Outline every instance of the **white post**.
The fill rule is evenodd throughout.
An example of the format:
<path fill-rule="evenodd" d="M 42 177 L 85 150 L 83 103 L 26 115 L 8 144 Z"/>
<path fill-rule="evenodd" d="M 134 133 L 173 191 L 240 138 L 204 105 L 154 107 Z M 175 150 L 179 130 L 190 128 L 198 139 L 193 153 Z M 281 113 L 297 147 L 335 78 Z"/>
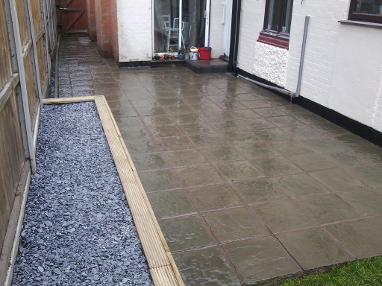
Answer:
<path fill-rule="evenodd" d="M 296 91 L 292 96 L 292 98 L 295 97 L 299 97 L 301 92 L 302 82 L 303 72 L 305 56 L 306 45 L 308 34 L 309 25 L 310 21 L 310 16 L 305 16 L 304 29 L 302 42 L 301 47 L 300 62 L 299 67 L 298 80 L 297 84 Z"/>
<path fill-rule="evenodd" d="M 205 40 L 204 42 L 206 47 L 210 46 L 209 45 L 209 41 L 210 25 L 210 12 L 211 0 L 207 0 L 206 2 L 205 17 L 206 21 L 205 26 L 206 24 L 205 31 Z"/>
<path fill-rule="evenodd" d="M 183 0 L 179 0 L 179 31 L 178 38 L 179 36 L 178 43 L 178 49 L 179 51 L 182 47 L 182 30 L 183 26 L 182 19 L 183 18 L 182 15 Z"/>

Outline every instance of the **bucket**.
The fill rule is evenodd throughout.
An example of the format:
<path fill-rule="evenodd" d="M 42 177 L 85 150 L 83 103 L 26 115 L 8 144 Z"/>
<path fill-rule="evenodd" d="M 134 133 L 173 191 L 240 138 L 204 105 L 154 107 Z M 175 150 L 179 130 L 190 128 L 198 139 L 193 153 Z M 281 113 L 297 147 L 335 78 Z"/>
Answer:
<path fill-rule="evenodd" d="M 213 50 L 209 47 L 201 47 L 203 48 L 199 48 L 199 59 L 202 60 L 211 60 L 211 50 Z"/>
<path fill-rule="evenodd" d="M 199 59 L 198 52 L 190 52 L 190 60 L 193 61 L 197 61 Z"/>
<path fill-rule="evenodd" d="M 199 53 L 198 48 L 197 48 L 193 46 L 190 49 L 190 54 L 189 52 L 190 60 L 193 61 L 197 61 L 199 58 Z"/>

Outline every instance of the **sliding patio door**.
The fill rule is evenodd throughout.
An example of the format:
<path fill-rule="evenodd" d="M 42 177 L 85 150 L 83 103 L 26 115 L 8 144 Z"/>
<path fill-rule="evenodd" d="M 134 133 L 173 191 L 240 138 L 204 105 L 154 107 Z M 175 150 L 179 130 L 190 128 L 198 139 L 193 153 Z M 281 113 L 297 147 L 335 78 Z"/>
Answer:
<path fill-rule="evenodd" d="M 171 52 L 177 52 L 179 48 L 179 23 L 180 5 L 179 0 L 154 0 L 154 14 L 153 12 L 154 20 L 154 53 Z"/>
<path fill-rule="evenodd" d="M 205 47 L 205 39 L 206 25 L 207 15 L 206 8 L 207 0 L 182 0 L 182 10 L 183 26 L 182 41 L 183 47 L 187 50 L 192 46 L 201 47 Z"/>
<path fill-rule="evenodd" d="M 206 31 L 208 31 L 208 19 L 209 15 L 208 11 L 209 0 L 154 0 L 153 25 L 154 23 L 154 54 L 161 53 L 177 53 L 181 49 L 188 50 L 191 46 L 202 47 L 206 45 L 208 40 L 206 36 Z"/>

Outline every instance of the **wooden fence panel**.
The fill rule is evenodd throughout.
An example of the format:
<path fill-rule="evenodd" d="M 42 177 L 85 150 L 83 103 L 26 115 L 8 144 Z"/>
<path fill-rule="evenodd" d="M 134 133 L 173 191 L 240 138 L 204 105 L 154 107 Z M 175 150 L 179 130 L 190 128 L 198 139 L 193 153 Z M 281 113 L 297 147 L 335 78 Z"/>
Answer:
<path fill-rule="evenodd" d="M 42 92 L 45 96 L 47 90 L 48 84 L 48 73 L 46 63 L 47 58 L 45 38 L 45 34 L 43 34 L 37 41 L 36 45 L 37 53 L 37 59 L 39 68 L 39 72 Z"/>
<path fill-rule="evenodd" d="M 0 65 L 0 88 L 2 88 L 8 80 L 12 74 L 10 55 L 9 47 L 8 42 L 7 26 L 6 25 L 4 12 L 5 10 L 4 4 L 1 0 L 0 3 L 0 44 L 0 58 L 2 62 Z"/>
<path fill-rule="evenodd" d="M 44 18 L 43 9 L 43 0 L 27 0 L 28 5 L 30 26 L 33 46 L 34 58 L 34 66 L 36 74 L 37 86 L 39 96 L 41 100 L 46 94 L 48 83 L 48 76 L 47 78 L 48 69 L 47 67 L 50 60 L 50 56 L 46 49 L 47 47 L 45 40 L 46 35 Z"/>
<path fill-rule="evenodd" d="M 15 88 L 18 83 L 18 76 L 13 74 L 12 70 L 10 49 L 8 36 L 4 1 L 0 0 L 0 57 L 1 61 L 0 70 L 0 251 L 2 248 L 7 229 L 9 217 L 12 210 L 16 194 L 17 186 L 21 178 L 21 171 L 25 161 L 25 156 L 21 126 L 19 118 L 19 107 L 17 104 Z"/>
<path fill-rule="evenodd" d="M 55 6 L 55 0 L 0 0 L 0 254 L 0 285 L 3 285 L 7 278 L 7 271 L 10 266 L 13 241 L 17 235 L 16 225 L 17 217 L 22 205 L 22 195 L 21 190 L 27 185 L 28 171 L 34 171 L 36 167 L 35 162 L 35 147 L 40 100 L 49 88 L 50 60 L 55 49 L 57 36 Z"/>
<path fill-rule="evenodd" d="M 20 31 L 20 35 L 21 41 L 23 46 L 27 46 L 27 45 L 30 40 L 29 32 L 28 31 L 27 16 L 25 2 L 24 0 L 15 0 L 17 12 L 19 27 Z"/>
<path fill-rule="evenodd" d="M 30 114 L 32 126 L 32 131 L 34 134 L 34 128 L 38 111 L 39 106 L 39 102 L 36 90 L 35 82 L 34 77 L 33 65 L 32 61 L 32 57 L 31 53 L 27 53 L 24 57 L 24 65 L 26 81 L 27 94 Z"/>
<path fill-rule="evenodd" d="M 22 135 L 21 131 L 15 92 L 11 90 L 11 94 L 0 111 L 0 134 L 6 134 L 6 136 L 0 136 L 0 203 L 1 215 L 3 219 L 0 232 L 0 246 L 2 246 L 3 240 L 6 232 L 8 219 L 13 206 L 13 204 L 16 193 L 17 186 L 20 180 L 21 171 L 25 158 L 24 150 L 22 142 Z"/>
<path fill-rule="evenodd" d="M 32 39 L 30 34 L 28 18 L 29 20 L 28 8 L 26 4 L 25 0 L 15 0 L 16 4 L 17 18 L 19 26 L 19 35 L 13 35 L 16 37 L 20 37 L 21 41 L 22 47 L 21 46 L 22 59 L 17 59 L 23 61 L 19 64 L 24 65 L 26 81 L 28 102 L 29 102 L 29 110 L 31 117 L 31 125 L 34 126 L 39 106 L 37 96 L 37 83 L 35 79 L 33 68 L 32 43 Z"/>
<path fill-rule="evenodd" d="M 48 31 L 49 35 L 48 40 L 49 38 L 49 51 L 51 55 L 52 55 L 55 50 L 57 41 L 57 17 L 55 1 L 53 0 L 47 0 L 46 3 L 46 8 L 47 14 L 46 12 Z"/>
<path fill-rule="evenodd" d="M 42 28 L 42 20 L 41 1 L 39 0 L 30 0 L 30 3 L 31 15 L 33 15 L 33 28 L 37 35 L 41 32 Z"/>

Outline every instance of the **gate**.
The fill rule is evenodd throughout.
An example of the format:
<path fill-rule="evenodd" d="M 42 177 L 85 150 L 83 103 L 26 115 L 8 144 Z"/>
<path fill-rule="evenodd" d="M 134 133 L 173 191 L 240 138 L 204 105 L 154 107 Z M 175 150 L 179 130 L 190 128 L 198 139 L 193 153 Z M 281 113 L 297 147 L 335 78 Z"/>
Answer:
<path fill-rule="evenodd" d="M 86 11 L 87 5 L 85 0 L 61 0 L 60 3 L 62 29 L 64 33 L 87 33 L 88 29 L 88 24 L 87 15 Z"/>

